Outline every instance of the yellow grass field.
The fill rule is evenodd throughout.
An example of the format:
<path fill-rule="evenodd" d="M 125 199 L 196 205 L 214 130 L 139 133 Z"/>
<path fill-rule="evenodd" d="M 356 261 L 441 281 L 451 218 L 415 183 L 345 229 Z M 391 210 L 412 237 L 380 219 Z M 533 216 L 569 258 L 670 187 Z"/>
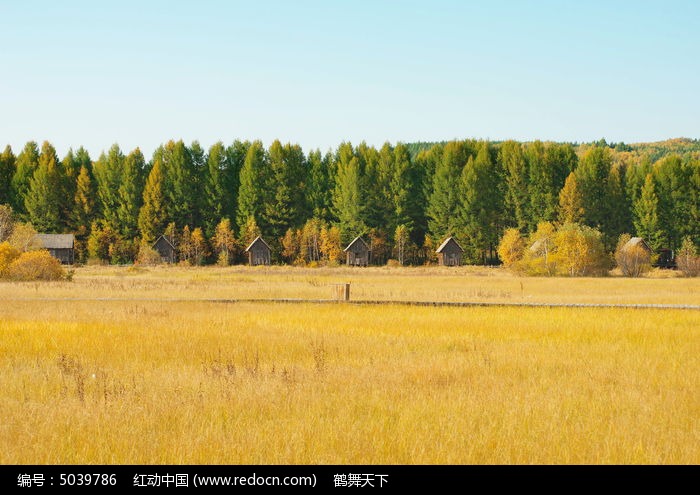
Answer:
<path fill-rule="evenodd" d="M 338 304 L 218 303 L 201 300 L 221 298 L 329 298 L 332 283 L 351 281 L 353 299 L 476 301 L 700 304 L 700 280 L 677 278 L 534 279 L 513 277 L 499 270 L 419 268 L 321 269 L 281 268 L 141 268 L 87 267 L 78 269 L 72 283 L 0 283 L 0 463 L 310 463 L 700 463 L 700 311 L 659 309 L 365 306 Z"/>

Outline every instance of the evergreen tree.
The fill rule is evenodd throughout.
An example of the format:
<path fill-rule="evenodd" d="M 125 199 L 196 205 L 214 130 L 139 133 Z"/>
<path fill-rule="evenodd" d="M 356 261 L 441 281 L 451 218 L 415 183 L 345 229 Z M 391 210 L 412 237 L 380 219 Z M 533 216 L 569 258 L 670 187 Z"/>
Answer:
<path fill-rule="evenodd" d="M 459 190 L 459 200 L 456 214 L 458 223 L 456 228 L 467 258 L 473 262 L 479 262 L 486 263 L 488 257 L 494 258 L 499 236 L 498 215 L 500 210 L 497 173 L 491 159 L 488 142 L 483 142 L 475 159 L 470 157 L 462 172 Z"/>
<path fill-rule="evenodd" d="M 639 163 L 636 163 L 628 168 L 625 175 L 625 192 L 630 206 L 637 200 L 640 195 L 647 174 L 652 173 L 653 169 L 652 164 L 648 156 L 644 156 Z"/>
<path fill-rule="evenodd" d="M 429 231 L 434 238 L 439 240 L 456 233 L 457 225 L 455 214 L 458 202 L 458 194 L 460 177 L 470 155 L 469 150 L 465 142 L 453 141 L 446 144 L 442 153 L 441 160 L 437 163 L 433 179 L 433 185 L 427 209 Z"/>
<path fill-rule="evenodd" d="M 90 233 L 90 227 L 95 218 L 95 194 L 92 180 L 87 168 L 83 165 L 80 170 L 76 183 L 76 190 L 70 228 L 74 233 L 79 244 L 79 251 L 84 252 L 84 245 Z"/>
<path fill-rule="evenodd" d="M 202 210 L 206 204 L 203 195 L 205 182 L 204 180 L 208 166 L 206 153 L 197 140 L 192 142 L 189 148 L 192 163 L 193 179 L 194 180 L 193 187 L 194 203 L 193 220 L 192 218 L 193 225 L 198 225 L 202 224 L 202 218 L 203 214 Z"/>
<path fill-rule="evenodd" d="M 507 141 L 500 146 L 498 160 L 503 168 L 505 177 L 504 212 L 504 221 L 505 225 L 513 226 L 522 232 L 526 230 L 531 221 L 528 214 L 530 210 L 529 202 L 527 162 L 523 153 L 521 144 L 514 141 Z"/>
<path fill-rule="evenodd" d="M 591 227 L 600 228 L 606 224 L 609 211 L 605 208 L 608 189 L 608 178 L 611 168 L 612 160 L 609 148 L 596 146 L 587 151 L 583 157 L 579 166 L 576 171 L 578 185 L 582 193 L 585 223 Z"/>
<path fill-rule="evenodd" d="M 39 154 L 37 142 L 29 141 L 17 157 L 15 172 L 11 182 L 12 198 L 11 205 L 16 215 L 21 219 L 26 217 L 25 199 L 29 186 L 31 180 L 38 166 Z"/>
<path fill-rule="evenodd" d="M 260 225 L 263 209 L 265 197 L 263 195 L 266 191 L 265 169 L 267 168 L 267 155 L 261 141 L 255 141 L 249 146 L 246 156 L 244 164 L 240 172 L 240 186 L 238 194 L 238 204 L 236 216 L 237 224 L 241 230 L 248 222 L 251 217 L 256 225 Z"/>
<path fill-rule="evenodd" d="M 145 158 L 138 147 L 125 158 L 122 169 L 122 177 L 119 185 L 117 201 L 117 210 L 116 214 L 118 231 L 124 238 L 133 239 L 138 235 L 138 216 L 143 200 L 143 171 L 145 167 Z"/>
<path fill-rule="evenodd" d="M 560 191 L 569 173 L 574 169 L 576 162 L 576 156 L 573 148 L 569 145 L 550 144 L 546 146 L 538 140 L 525 148 L 525 157 L 527 162 L 528 188 L 530 199 L 530 210 L 528 216 L 530 230 L 533 230 L 535 225 L 542 221 L 552 221 L 556 218 L 559 204 L 558 200 Z"/>
<path fill-rule="evenodd" d="M 271 242 L 275 242 L 290 228 L 300 227 L 303 223 L 305 215 L 305 159 L 301 148 L 297 145 L 287 144 L 283 146 L 277 140 L 272 143 L 268 152 L 268 175 L 266 188 L 269 193 L 269 197 L 263 206 L 262 224 L 266 226 L 265 230 L 271 237 Z"/>
<path fill-rule="evenodd" d="M 147 244 L 151 244 L 163 231 L 168 222 L 164 204 L 165 200 L 163 189 L 164 178 L 162 172 L 160 159 L 156 159 L 146 182 L 143 195 L 143 205 L 139 212 L 138 225 L 142 239 Z"/>
<path fill-rule="evenodd" d="M 12 204 L 12 191 L 11 182 L 16 170 L 16 159 L 11 148 L 8 144 L 1 155 L 0 153 L 0 205 L 5 204 Z"/>
<path fill-rule="evenodd" d="M 251 143 L 247 141 L 243 142 L 236 139 L 226 150 L 226 157 L 223 178 L 224 189 L 226 193 L 224 197 L 223 208 L 223 215 L 233 221 L 237 216 L 239 188 L 240 188 L 240 175 L 250 147 Z"/>
<path fill-rule="evenodd" d="M 71 148 L 61 162 L 61 181 L 59 195 L 59 206 L 61 229 L 67 231 L 72 229 L 72 217 L 78 176 L 80 172 L 80 167 L 75 158 L 75 154 Z"/>
<path fill-rule="evenodd" d="M 162 162 L 164 182 L 163 189 L 169 219 L 173 221 L 178 225 L 192 225 L 196 219 L 197 209 L 197 181 L 194 163 L 190 151 L 181 140 L 176 142 L 170 141 L 164 146 Z"/>
<path fill-rule="evenodd" d="M 333 196 L 333 212 L 338 221 L 338 227 L 340 231 L 342 244 L 348 242 L 353 238 L 363 233 L 367 228 L 365 221 L 365 209 L 363 193 L 361 185 L 360 164 L 359 160 L 352 152 L 352 146 L 348 143 L 343 143 L 338 151 L 338 156 L 336 181 Z"/>
<path fill-rule="evenodd" d="M 687 165 L 689 172 L 690 179 L 689 210 L 688 217 L 689 219 L 688 224 L 684 230 L 687 238 L 691 239 L 697 247 L 700 247 L 700 160 L 690 160 Z"/>
<path fill-rule="evenodd" d="M 570 223 L 578 223 L 582 220 L 584 213 L 582 196 L 577 184 L 575 172 L 571 172 L 567 178 L 563 187 L 559 195 L 559 206 L 558 219 L 561 224 Z"/>
<path fill-rule="evenodd" d="M 203 180 L 202 219 L 207 235 L 212 236 L 217 228 L 217 222 L 224 217 L 226 198 L 227 194 L 225 180 L 225 175 L 228 164 L 226 150 L 222 142 L 218 142 L 211 147 L 208 154 L 207 167 Z"/>
<path fill-rule="evenodd" d="M 691 223 L 693 207 L 698 208 L 692 204 L 693 191 L 692 186 L 692 168 L 684 165 L 679 155 L 671 155 L 659 161 L 654 168 L 654 177 L 656 181 L 656 190 L 659 201 L 658 211 L 660 226 L 662 231 L 664 247 L 676 249 L 680 246 L 683 237 L 690 235 L 692 230 Z"/>
<path fill-rule="evenodd" d="M 624 176 L 624 171 L 621 165 L 617 164 L 612 166 L 607 180 L 606 189 L 606 200 L 605 209 L 607 210 L 606 221 L 602 224 L 601 229 L 603 236 L 603 241 L 608 251 L 613 251 L 620 235 L 632 230 L 631 205 L 629 202 L 625 191 Z"/>
<path fill-rule="evenodd" d="M 383 224 L 389 231 L 395 232 L 398 227 L 403 226 L 409 234 L 418 222 L 421 214 L 420 202 L 422 185 L 419 181 L 420 177 L 414 168 L 407 149 L 405 145 L 399 143 L 394 149 L 393 167 L 391 171 L 388 196 L 391 200 L 390 204 L 392 208 L 391 214 Z"/>
<path fill-rule="evenodd" d="M 364 210 L 365 222 L 368 228 L 385 229 L 389 230 L 393 215 L 393 206 L 391 200 L 390 182 L 394 168 L 394 157 L 393 148 L 389 143 L 385 143 L 380 152 L 363 142 L 358 147 L 356 152 L 360 165 L 360 182 L 364 200 Z"/>
<path fill-rule="evenodd" d="M 74 167 L 80 170 L 81 167 L 85 167 L 91 174 L 92 168 L 92 161 L 90 157 L 88 152 L 82 146 L 75 152 L 74 159 L 75 163 Z"/>
<path fill-rule="evenodd" d="M 59 205 L 60 205 L 60 193 L 62 180 L 59 168 L 60 164 L 54 148 L 49 142 L 45 141 L 42 146 L 38 166 L 32 177 L 25 198 L 25 207 L 32 225 L 41 232 L 59 232 L 61 228 Z"/>
<path fill-rule="evenodd" d="M 641 192 L 640 196 L 635 203 L 633 208 L 634 212 L 634 225 L 638 236 L 642 237 L 654 251 L 662 246 L 662 233 L 659 222 L 658 208 L 659 202 L 652 174 L 648 174 Z"/>
<path fill-rule="evenodd" d="M 332 193 L 333 189 L 332 174 L 332 156 L 329 154 L 323 156 L 319 150 L 309 152 L 308 161 L 308 165 L 309 175 L 307 189 L 307 196 L 310 206 L 311 212 L 313 217 L 325 221 L 331 221 Z"/>
<path fill-rule="evenodd" d="M 93 171 L 96 187 L 98 209 L 101 217 L 105 223 L 110 227 L 110 231 L 119 231 L 118 208 L 120 203 L 119 192 L 123 175 L 124 156 L 117 144 L 114 144 L 110 149 L 106 155 L 102 153 L 98 160 L 94 163 Z"/>

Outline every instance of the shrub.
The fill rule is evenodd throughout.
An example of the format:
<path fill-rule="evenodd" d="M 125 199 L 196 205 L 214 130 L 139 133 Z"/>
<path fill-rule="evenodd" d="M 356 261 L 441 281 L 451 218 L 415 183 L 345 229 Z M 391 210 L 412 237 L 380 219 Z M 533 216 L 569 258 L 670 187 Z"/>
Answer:
<path fill-rule="evenodd" d="M 551 276 L 555 274 L 557 266 L 554 254 L 555 248 L 554 239 L 556 231 L 554 225 L 549 222 L 540 222 L 537 227 L 537 231 L 530 235 L 526 246 L 522 246 L 524 250 L 522 258 L 511 265 L 517 271 L 528 275 L 537 276 Z"/>
<path fill-rule="evenodd" d="M 143 243 L 145 244 L 141 244 L 137 258 L 137 263 L 141 265 L 154 266 L 162 263 L 162 258 L 160 254 L 154 249 L 147 244 Z"/>
<path fill-rule="evenodd" d="M 627 244 L 632 237 L 628 234 L 622 234 L 619 239 L 615 255 L 615 260 L 623 275 L 629 277 L 638 277 L 651 269 L 651 253 L 646 249 L 638 245 L 628 246 Z"/>
<path fill-rule="evenodd" d="M 597 230 L 587 226 L 574 223 L 564 224 L 556 233 L 555 237 L 556 255 L 557 268 L 560 273 L 572 276 L 580 276 L 603 275 L 608 269 L 609 259 L 605 251 L 601 238 L 601 233 Z"/>
<path fill-rule="evenodd" d="M 59 261 L 53 257 L 45 250 L 37 250 L 23 253 L 8 266 L 7 273 L 7 277 L 13 280 L 23 281 L 46 280 L 59 280 L 65 277 L 65 272 Z"/>
<path fill-rule="evenodd" d="M 499 257 L 505 266 L 509 267 L 523 258 L 525 247 L 525 242 L 522 237 L 519 230 L 514 228 L 510 228 L 505 230 L 503 237 L 502 237 L 497 250 Z"/>
<path fill-rule="evenodd" d="M 677 268 L 686 276 L 693 277 L 700 275 L 700 256 L 698 256 L 697 250 L 690 237 L 684 238 L 680 249 L 678 252 L 676 259 Z"/>
<path fill-rule="evenodd" d="M 9 242 L 5 241 L 5 242 L 0 243 L 0 278 L 4 277 L 7 270 L 12 262 L 20 256 L 20 251 L 12 246 Z"/>

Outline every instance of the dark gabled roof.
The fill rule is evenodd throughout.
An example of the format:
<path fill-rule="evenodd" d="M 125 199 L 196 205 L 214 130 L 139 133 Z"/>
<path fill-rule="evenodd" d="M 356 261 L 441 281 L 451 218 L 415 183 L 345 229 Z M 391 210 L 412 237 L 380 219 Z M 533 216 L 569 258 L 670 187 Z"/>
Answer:
<path fill-rule="evenodd" d="M 37 234 L 36 238 L 43 248 L 50 249 L 70 249 L 74 248 L 74 243 L 75 239 L 73 234 Z"/>
<path fill-rule="evenodd" d="M 622 249 L 625 250 L 635 246 L 638 246 L 650 252 L 652 251 L 651 249 L 643 238 L 639 237 L 632 237 L 623 247 Z"/>
<path fill-rule="evenodd" d="M 165 235 L 161 235 L 154 243 L 153 245 L 154 249 L 155 247 L 159 242 L 161 239 L 163 240 L 172 247 L 173 250 L 176 250 L 176 248 L 173 243 L 169 238 L 169 237 Z"/>
<path fill-rule="evenodd" d="M 450 242 L 452 242 L 458 247 L 460 251 L 464 251 L 463 249 L 456 240 L 452 237 L 449 237 L 437 248 L 436 253 L 441 253 Z"/>
<path fill-rule="evenodd" d="M 361 236 L 358 236 L 351 242 L 349 244 L 344 250 L 346 252 L 350 250 L 356 243 L 362 243 L 367 250 L 369 251 L 369 247 L 365 241 L 363 240 Z"/>
<path fill-rule="evenodd" d="M 268 250 L 272 251 L 271 250 L 270 246 L 263 240 L 261 236 L 259 236 L 254 239 L 246 249 L 245 252 L 249 252 L 253 247 L 255 244 L 260 242 L 266 246 Z"/>

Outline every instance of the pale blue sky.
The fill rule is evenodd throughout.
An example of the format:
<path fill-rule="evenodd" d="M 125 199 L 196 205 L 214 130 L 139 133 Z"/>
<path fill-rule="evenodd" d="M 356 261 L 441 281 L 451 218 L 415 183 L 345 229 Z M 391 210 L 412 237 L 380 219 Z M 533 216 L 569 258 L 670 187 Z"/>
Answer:
<path fill-rule="evenodd" d="M 610 141 L 638 142 L 681 136 L 700 139 L 700 2 L 696 1 L 381 1 L 97 1 L 0 1 L 0 144 L 10 143 L 17 153 L 28 139 L 52 141 L 62 157 L 70 146 L 84 145 L 94 158 L 116 141 L 126 152 L 139 145 L 148 157 L 157 145 L 171 138 L 198 141 L 207 147 L 218 140 L 261 139 L 267 144 L 275 138 L 325 150 L 345 140 L 380 145 L 385 141 L 427 141 L 470 137 L 496 139 L 588 141 L 604 137 Z"/>

